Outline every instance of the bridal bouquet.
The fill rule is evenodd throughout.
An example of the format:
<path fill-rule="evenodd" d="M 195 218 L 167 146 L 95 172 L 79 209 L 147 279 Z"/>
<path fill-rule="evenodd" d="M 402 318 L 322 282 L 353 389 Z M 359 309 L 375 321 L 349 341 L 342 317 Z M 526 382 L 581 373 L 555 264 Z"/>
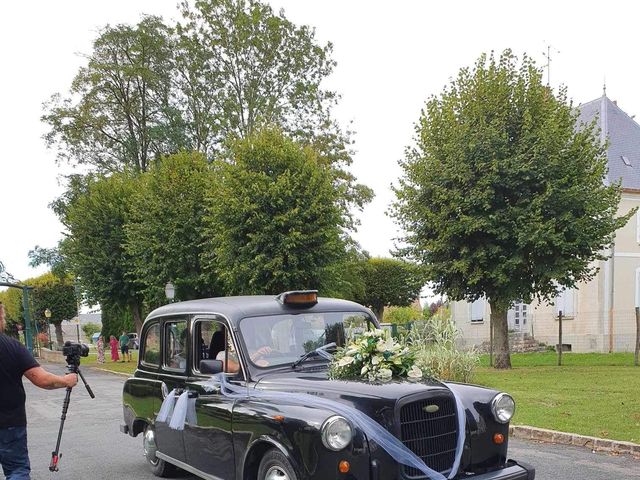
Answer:
<path fill-rule="evenodd" d="M 414 363 L 414 357 L 410 349 L 396 340 L 385 330 L 376 329 L 365 332 L 337 351 L 332 360 L 330 367 L 330 377 L 336 379 L 364 379 L 371 381 L 387 382 L 394 378 L 404 378 L 416 381 L 422 378 L 423 373 Z"/>

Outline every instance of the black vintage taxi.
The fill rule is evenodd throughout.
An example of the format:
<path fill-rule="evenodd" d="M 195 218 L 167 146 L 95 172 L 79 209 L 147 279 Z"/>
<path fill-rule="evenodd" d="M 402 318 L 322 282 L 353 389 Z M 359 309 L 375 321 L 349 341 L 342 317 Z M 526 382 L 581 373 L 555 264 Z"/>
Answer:
<path fill-rule="evenodd" d="M 329 379 L 327 355 L 317 355 L 317 347 L 334 343 L 344 345 L 346 340 L 379 325 L 371 310 L 349 301 L 316 297 L 314 290 L 270 296 L 251 296 L 204 299 L 171 304 L 154 310 L 147 318 L 141 332 L 139 364 L 134 376 L 126 381 L 123 391 L 124 433 L 133 436 L 142 435 L 144 452 L 149 466 L 156 476 L 169 476 L 177 467 L 205 479 L 270 480 L 336 479 L 355 480 L 427 479 L 425 472 L 400 462 L 360 423 L 337 413 L 343 405 L 363 413 L 393 435 L 395 441 L 435 472 L 433 478 L 488 480 L 533 480 L 536 472 L 530 466 L 508 459 L 508 425 L 516 405 L 507 394 L 472 385 L 424 380 L 420 382 L 396 381 L 375 383 Z M 195 411 L 178 430 L 164 421 L 157 421 L 158 413 L 168 394 L 187 392 Z M 248 393 L 243 397 L 225 395 L 225 391 L 203 387 L 215 375 L 222 375 L 235 388 Z M 262 392 L 287 392 L 280 402 L 257 394 Z M 319 398 L 326 403 L 322 408 L 304 399 Z"/>

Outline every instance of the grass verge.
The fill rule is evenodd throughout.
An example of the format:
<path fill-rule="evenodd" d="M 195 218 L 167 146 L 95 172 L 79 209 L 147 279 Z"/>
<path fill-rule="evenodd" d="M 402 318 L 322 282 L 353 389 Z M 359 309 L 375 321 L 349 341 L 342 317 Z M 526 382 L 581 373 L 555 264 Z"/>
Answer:
<path fill-rule="evenodd" d="M 517 410 L 512 423 L 592 436 L 640 443 L 640 367 L 633 367 L 633 354 L 563 354 L 563 367 L 556 366 L 557 356 L 552 352 L 537 354 L 512 354 L 513 370 L 500 371 L 485 367 L 479 368 L 474 378 L 474 382 L 510 393 L 517 402 Z M 481 360 L 481 365 L 488 365 L 488 359 L 485 355 Z"/>

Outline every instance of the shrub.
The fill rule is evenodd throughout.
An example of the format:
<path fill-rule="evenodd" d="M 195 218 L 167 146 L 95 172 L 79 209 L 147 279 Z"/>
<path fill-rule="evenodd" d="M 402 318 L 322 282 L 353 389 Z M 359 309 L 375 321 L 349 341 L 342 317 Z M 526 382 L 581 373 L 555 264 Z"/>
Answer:
<path fill-rule="evenodd" d="M 102 328 L 101 325 L 94 323 L 87 323 L 82 325 L 82 329 L 86 337 L 89 341 L 92 339 L 93 334 L 100 332 Z"/>
<path fill-rule="evenodd" d="M 471 381 L 479 362 L 479 353 L 474 349 L 465 351 L 458 349 L 457 344 L 460 333 L 452 321 L 449 310 L 441 307 L 428 321 L 414 323 L 413 327 L 407 335 L 406 340 L 412 347 L 415 355 L 415 365 L 421 369 L 425 374 L 442 380 L 463 382 L 467 383 Z"/>
<path fill-rule="evenodd" d="M 397 324 L 405 324 L 422 319 L 422 311 L 416 308 L 411 306 L 401 307 L 394 306 L 392 307 L 388 307 L 385 311 L 384 317 L 384 321 Z"/>

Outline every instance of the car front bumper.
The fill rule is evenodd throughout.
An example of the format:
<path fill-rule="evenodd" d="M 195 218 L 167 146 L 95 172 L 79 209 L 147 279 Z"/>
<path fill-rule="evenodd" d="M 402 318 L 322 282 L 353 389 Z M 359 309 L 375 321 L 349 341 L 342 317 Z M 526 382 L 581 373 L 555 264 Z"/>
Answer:
<path fill-rule="evenodd" d="M 509 461 L 505 467 L 499 470 L 466 478 L 472 480 L 535 480 L 535 469 L 527 464 Z"/>

